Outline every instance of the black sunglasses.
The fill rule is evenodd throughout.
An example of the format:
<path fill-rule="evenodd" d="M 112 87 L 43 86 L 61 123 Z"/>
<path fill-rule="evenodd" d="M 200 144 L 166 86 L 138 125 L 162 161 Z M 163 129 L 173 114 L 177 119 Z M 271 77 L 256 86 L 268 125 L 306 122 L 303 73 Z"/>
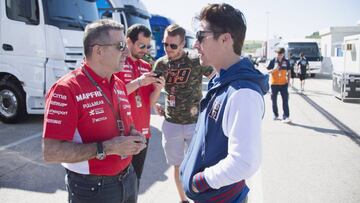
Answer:
<path fill-rule="evenodd" d="M 141 44 L 138 46 L 140 49 L 146 49 L 144 48 L 149 49 L 152 47 L 151 45 Z"/>
<path fill-rule="evenodd" d="M 179 45 L 175 44 L 164 43 L 163 41 L 163 44 L 165 48 L 169 46 L 170 46 L 171 49 L 176 50 L 177 49 Z"/>
<path fill-rule="evenodd" d="M 120 42 L 112 44 L 96 44 L 90 45 L 90 47 L 97 46 L 95 45 L 102 46 L 115 46 L 116 49 L 120 51 L 124 51 L 127 46 L 125 42 L 124 41 L 120 41 Z"/>
<path fill-rule="evenodd" d="M 200 31 L 196 32 L 196 38 L 199 43 L 202 43 L 203 39 L 206 37 L 205 33 L 214 33 L 212 34 L 219 33 L 223 33 L 221 32 L 216 32 L 208 30 L 204 30 L 206 31 Z"/>

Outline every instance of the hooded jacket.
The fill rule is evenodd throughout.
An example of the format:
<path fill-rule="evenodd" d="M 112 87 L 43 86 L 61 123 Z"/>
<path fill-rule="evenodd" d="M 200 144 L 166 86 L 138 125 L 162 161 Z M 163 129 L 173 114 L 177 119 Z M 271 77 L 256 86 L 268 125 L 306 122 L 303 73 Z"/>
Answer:
<path fill-rule="evenodd" d="M 244 180 L 238 180 L 231 184 L 216 189 L 209 187 L 202 173 L 205 169 L 213 166 L 228 156 L 228 148 L 229 138 L 225 135 L 223 127 L 223 117 L 226 105 L 231 95 L 240 89 L 245 88 L 252 90 L 259 94 L 262 99 L 269 89 L 268 80 L 268 76 L 263 74 L 254 67 L 250 60 L 246 58 L 242 58 L 239 62 L 235 63 L 226 70 L 221 70 L 220 73 L 209 82 L 208 92 L 205 98 L 200 102 L 200 113 L 194 136 L 180 169 L 180 177 L 185 191 L 188 197 L 198 202 L 229 202 L 240 201 L 245 198 L 248 191 Z M 200 174 L 198 182 L 204 191 L 196 193 L 191 189 L 194 182 L 194 175 Z"/>

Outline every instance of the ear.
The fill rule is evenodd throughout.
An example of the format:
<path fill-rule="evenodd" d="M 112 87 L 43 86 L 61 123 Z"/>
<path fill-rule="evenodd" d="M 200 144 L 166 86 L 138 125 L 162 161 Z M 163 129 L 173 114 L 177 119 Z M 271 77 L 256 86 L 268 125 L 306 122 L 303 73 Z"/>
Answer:
<path fill-rule="evenodd" d="M 222 38 L 223 43 L 228 42 L 230 41 L 228 40 L 232 40 L 231 34 L 229 33 L 225 33 L 221 36 Z"/>
<path fill-rule="evenodd" d="M 99 46 L 95 45 L 93 48 L 93 50 L 92 50 L 94 54 L 99 55 L 101 55 L 102 51 L 101 46 Z"/>
<path fill-rule="evenodd" d="M 131 44 L 132 45 L 133 44 L 132 40 L 128 37 L 127 36 L 126 41 L 127 45 Z"/>

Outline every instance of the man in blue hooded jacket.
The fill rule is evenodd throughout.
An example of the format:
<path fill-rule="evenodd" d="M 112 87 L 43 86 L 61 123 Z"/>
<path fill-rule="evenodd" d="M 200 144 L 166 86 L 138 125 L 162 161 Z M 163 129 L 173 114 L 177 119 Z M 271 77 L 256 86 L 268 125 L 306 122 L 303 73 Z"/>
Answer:
<path fill-rule="evenodd" d="M 265 109 L 263 95 L 269 90 L 268 77 L 256 70 L 249 59 L 240 57 L 246 31 L 246 24 L 243 14 L 238 10 L 227 4 L 210 4 L 203 8 L 198 18 L 200 25 L 195 46 L 199 52 L 201 65 L 212 65 L 216 70 L 218 75 L 210 81 L 206 97 L 201 101 L 199 118 L 194 136 L 182 165 L 180 174 L 184 190 L 189 198 L 197 202 L 245 202 L 249 190 L 244 181 L 249 178 L 258 170 L 261 160 L 261 124 Z"/>

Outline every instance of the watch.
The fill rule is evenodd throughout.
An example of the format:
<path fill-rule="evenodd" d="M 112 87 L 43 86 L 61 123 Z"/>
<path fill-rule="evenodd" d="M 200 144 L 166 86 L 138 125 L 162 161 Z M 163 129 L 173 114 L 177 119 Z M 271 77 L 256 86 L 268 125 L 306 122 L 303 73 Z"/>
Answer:
<path fill-rule="evenodd" d="M 100 160 L 104 160 L 106 158 L 106 154 L 104 150 L 103 143 L 101 142 L 97 142 L 97 146 L 96 159 Z"/>

